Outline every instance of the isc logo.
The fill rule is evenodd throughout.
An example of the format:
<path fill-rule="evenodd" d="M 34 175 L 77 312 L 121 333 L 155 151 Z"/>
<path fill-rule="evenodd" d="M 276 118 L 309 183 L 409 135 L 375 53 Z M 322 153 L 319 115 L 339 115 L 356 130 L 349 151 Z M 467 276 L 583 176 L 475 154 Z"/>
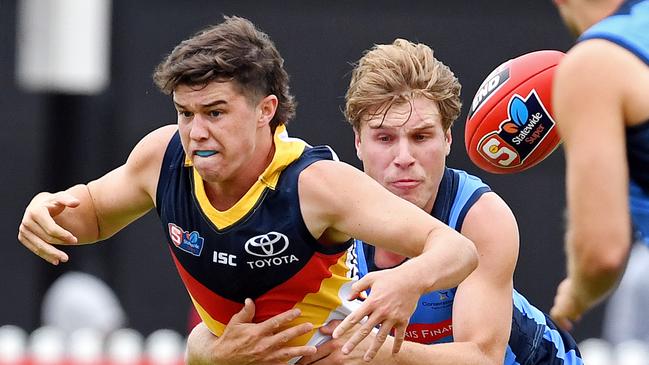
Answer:
<path fill-rule="evenodd" d="M 227 265 L 229 266 L 236 267 L 237 265 L 235 261 L 237 257 L 238 256 L 234 255 L 223 252 L 214 251 L 213 254 L 213 262 L 216 263 Z"/>

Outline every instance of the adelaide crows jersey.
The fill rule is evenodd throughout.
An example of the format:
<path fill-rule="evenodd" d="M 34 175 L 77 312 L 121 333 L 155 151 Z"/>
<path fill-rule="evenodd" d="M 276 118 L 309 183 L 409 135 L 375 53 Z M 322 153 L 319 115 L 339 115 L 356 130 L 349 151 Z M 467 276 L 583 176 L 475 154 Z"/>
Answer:
<path fill-rule="evenodd" d="M 630 0 L 623 3 L 615 13 L 592 26 L 580 37 L 579 41 L 591 39 L 604 39 L 614 43 L 628 50 L 649 66 L 649 0 Z M 644 239 L 645 243 L 649 244 L 649 120 L 637 126 L 627 127 L 626 132 L 627 154 L 630 178 L 630 207 L 634 225 L 639 233 Z"/>
<path fill-rule="evenodd" d="M 177 132 L 171 140 L 166 151 L 160 175 L 156 200 L 157 210 L 166 233 L 173 260 L 181 277 L 202 320 L 216 336 L 220 336 L 231 317 L 242 308 L 245 298 L 252 298 L 256 306 L 254 322 L 260 322 L 292 308 L 300 308 L 302 315 L 286 327 L 306 322 L 314 323 L 315 330 L 292 341 L 290 345 L 316 344 L 325 340 L 316 329 L 331 319 L 343 319 L 358 303 L 345 300 L 356 272 L 350 241 L 340 245 L 321 245 L 309 232 L 302 218 L 298 193 L 299 173 L 316 161 L 337 159 L 335 153 L 327 146 L 311 147 L 299 139 L 289 138 L 283 126 L 278 126 L 274 136 L 275 151 L 273 160 L 249 191 L 232 207 L 226 211 L 218 211 L 210 203 L 201 178 L 185 155 Z"/>
<path fill-rule="evenodd" d="M 573 339 L 554 324 L 549 317 L 529 303 L 521 294 L 513 290 L 513 304 L 512 327 L 506 351 L 504 365 L 525 365 L 582 365 L 580 354 Z M 463 171 L 446 168 L 442 178 L 431 214 L 457 231 L 461 231 L 464 219 L 469 210 L 484 193 L 492 190 L 478 178 Z M 457 287 L 446 290 L 434 291 L 420 297 L 415 311 L 407 328 L 406 340 L 426 344 L 449 342 L 453 341 L 453 332 L 452 315 L 454 299 Z M 374 247 L 356 239 L 354 246 L 358 259 L 358 267 L 360 276 L 379 269 L 374 262 Z"/>

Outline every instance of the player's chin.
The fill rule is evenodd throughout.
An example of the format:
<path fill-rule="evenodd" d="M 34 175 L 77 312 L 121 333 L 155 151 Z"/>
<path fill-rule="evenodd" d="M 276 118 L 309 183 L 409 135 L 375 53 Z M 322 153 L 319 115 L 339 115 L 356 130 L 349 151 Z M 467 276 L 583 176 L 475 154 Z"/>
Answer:
<path fill-rule="evenodd" d="M 224 168 L 220 168 L 217 164 L 200 163 L 194 165 L 194 167 L 198 173 L 205 182 L 213 182 L 215 183 L 220 182 L 226 179 L 227 174 L 224 174 L 225 170 Z"/>
<path fill-rule="evenodd" d="M 413 188 L 409 187 L 396 186 L 392 184 L 388 186 L 388 190 L 394 194 L 395 195 L 399 196 L 400 198 L 408 200 L 409 197 L 414 194 Z"/>
<path fill-rule="evenodd" d="M 430 197 L 430 194 L 426 195 L 420 185 L 419 187 L 415 187 L 401 188 L 390 189 L 392 193 L 409 202 L 419 207 L 419 208 L 423 208 Z"/>

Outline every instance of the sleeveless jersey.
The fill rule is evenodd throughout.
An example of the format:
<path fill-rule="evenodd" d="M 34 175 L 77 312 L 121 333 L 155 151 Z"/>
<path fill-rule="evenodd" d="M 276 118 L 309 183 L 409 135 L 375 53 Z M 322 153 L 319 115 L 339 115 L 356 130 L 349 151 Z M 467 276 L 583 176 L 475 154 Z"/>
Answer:
<path fill-rule="evenodd" d="M 513 305 L 512 328 L 504 362 L 508 365 L 523 364 L 529 365 L 538 364 L 567 364 L 582 365 L 580 354 L 573 339 L 566 333 L 561 330 L 543 313 L 528 302 L 524 297 L 514 290 L 513 295 Z M 459 232 L 468 211 L 482 195 L 492 190 L 478 178 L 460 170 L 446 168 L 439 188 L 431 214 Z M 426 344 L 453 342 L 452 311 L 454 298 L 457 288 L 435 291 L 421 296 L 407 329 L 406 340 Z M 354 246 L 358 259 L 359 276 L 375 270 L 380 270 L 374 263 L 374 247 L 356 239 Z"/>
<path fill-rule="evenodd" d="M 617 12 L 592 26 L 580 36 L 579 41 L 591 39 L 604 39 L 612 42 L 628 50 L 649 66 L 649 0 L 630 0 L 623 3 Z M 627 153 L 630 177 L 630 207 L 634 225 L 639 234 L 644 238 L 645 243 L 649 244 L 649 120 L 639 125 L 626 128 Z"/>
<path fill-rule="evenodd" d="M 165 154 L 157 190 L 157 210 L 167 235 L 167 239 L 174 263 L 202 320 L 216 336 L 220 336 L 232 315 L 242 309 L 245 298 L 252 298 L 256 307 L 254 322 L 258 323 L 292 308 L 300 308 L 302 315 L 286 327 L 306 322 L 314 323 L 315 330 L 290 342 L 290 345 L 318 344 L 326 340 L 316 329 L 330 320 L 344 318 L 358 303 L 345 300 L 357 270 L 350 241 L 342 245 L 328 246 L 320 244 L 309 232 L 302 218 L 298 193 L 299 173 L 316 161 L 337 159 L 335 153 L 327 146 L 312 147 L 300 140 L 288 137 L 283 126 L 278 126 L 274 136 L 275 152 L 271 163 L 242 199 L 226 211 L 218 211 L 210 204 L 201 178 L 185 155 L 177 132 L 171 140 Z"/>

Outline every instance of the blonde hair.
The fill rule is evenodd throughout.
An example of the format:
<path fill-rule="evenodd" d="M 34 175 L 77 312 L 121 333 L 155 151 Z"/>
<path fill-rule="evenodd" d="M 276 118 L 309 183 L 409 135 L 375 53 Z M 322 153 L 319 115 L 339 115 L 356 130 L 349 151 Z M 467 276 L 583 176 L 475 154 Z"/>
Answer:
<path fill-rule="evenodd" d="M 445 132 L 460 115 L 461 103 L 460 96 L 461 86 L 458 80 L 450 69 L 434 57 L 432 49 L 424 44 L 416 44 L 403 39 L 396 39 L 391 45 L 376 45 L 364 54 L 353 70 L 349 88 L 346 94 L 346 106 L 344 114 L 347 120 L 356 130 L 360 130 L 362 120 L 368 120 L 377 115 L 385 114 L 394 103 L 410 102 L 414 98 L 420 95 L 437 102 L 442 118 L 442 125 Z"/>

